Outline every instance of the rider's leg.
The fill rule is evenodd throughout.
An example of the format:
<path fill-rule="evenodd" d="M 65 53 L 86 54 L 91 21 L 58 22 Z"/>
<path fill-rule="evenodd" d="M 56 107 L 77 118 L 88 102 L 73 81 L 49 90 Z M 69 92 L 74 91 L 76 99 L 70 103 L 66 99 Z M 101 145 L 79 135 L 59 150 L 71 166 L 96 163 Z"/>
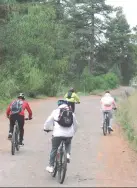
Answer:
<path fill-rule="evenodd" d="M 10 139 L 12 136 L 14 127 L 15 121 L 16 120 L 14 115 L 11 115 L 9 120 L 10 122 L 9 129 L 9 133 L 8 138 Z"/>
<path fill-rule="evenodd" d="M 73 114 L 75 111 L 75 103 L 73 103 Z"/>
<path fill-rule="evenodd" d="M 13 133 L 13 132 L 15 121 L 11 116 L 10 119 L 10 126 L 9 133 Z"/>
<path fill-rule="evenodd" d="M 50 166 L 54 166 L 55 157 L 56 157 L 57 150 L 62 140 L 62 138 L 60 137 L 53 137 L 52 140 L 52 148 L 50 154 Z"/>
<path fill-rule="evenodd" d="M 101 128 L 103 128 L 103 124 L 105 119 L 105 113 L 104 112 L 106 111 L 102 111 L 102 123 Z"/>
<path fill-rule="evenodd" d="M 70 154 L 71 148 L 71 143 L 72 137 L 68 138 L 68 141 L 66 143 L 66 151 L 69 155 Z"/>
<path fill-rule="evenodd" d="M 46 167 L 46 170 L 51 173 L 53 172 L 54 168 L 54 164 L 57 151 L 58 148 L 61 142 L 62 138 L 60 137 L 52 137 L 52 148 L 50 154 L 50 159 L 49 166 Z"/>
<path fill-rule="evenodd" d="M 71 143 L 72 137 L 68 138 L 68 141 L 66 143 L 66 148 L 67 158 L 68 162 L 70 162 L 70 158 L 71 150 Z"/>
<path fill-rule="evenodd" d="M 24 116 L 20 115 L 18 115 L 18 121 L 20 132 L 20 144 L 22 145 L 23 138 L 24 134 Z"/>
<path fill-rule="evenodd" d="M 113 110 L 109 111 L 109 126 L 112 130 L 113 117 L 112 111 Z"/>
<path fill-rule="evenodd" d="M 75 103 L 74 102 L 70 102 L 71 107 L 74 114 L 75 108 Z"/>

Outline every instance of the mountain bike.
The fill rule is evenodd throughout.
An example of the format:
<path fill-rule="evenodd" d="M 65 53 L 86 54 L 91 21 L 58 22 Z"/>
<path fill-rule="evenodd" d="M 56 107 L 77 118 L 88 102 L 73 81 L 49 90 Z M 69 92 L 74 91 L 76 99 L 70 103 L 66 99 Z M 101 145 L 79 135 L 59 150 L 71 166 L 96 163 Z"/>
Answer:
<path fill-rule="evenodd" d="M 62 139 L 62 140 L 58 148 L 57 153 L 55 159 L 53 174 L 52 172 L 51 175 L 52 177 L 56 177 L 57 172 L 58 174 L 58 181 L 60 184 L 64 184 L 63 183 L 65 179 L 67 168 L 67 162 L 68 164 L 66 149 L 66 142 L 69 142 L 69 138 L 66 138 Z M 48 131 L 48 132 L 52 132 L 50 131 L 52 130 Z"/>
<path fill-rule="evenodd" d="M 15 123 L 12 136 L 11 141 L 11 154 L 14 155 L 15 155 L 15 150 L 18 151 L 19 151 L 20 147 L 19 145 L 20 137 L 20 132 L 18 122 L 16 119 Z M 30 120 L 27 118 L 25 118 L 25 120 Z"/>
<path fill-rule="evenodd" d="M 108 132 L 109 135 L 111 132 L 111 128 L 109 128 L 110 119 L 109 116 L 109 111 L 105 111 L 104 114 L 105 118 L 104 119 L 103 128 L 103 132 L 104 136 L 106 136 Z M 116 108 L 113 108 L 113 110 L 116 110 Z"/>
<path fill-rule="evenodd" d="M 105 115 L 103 126 L 103 133 L 105 137 L 108 132 L 110 135 L 111 130 L 110 132 L 109 123 L 110 119 L 109 116 L 109 112 L 108 111 L 104 112 L 104 117 Z"/>
<path fill-rule="evenodd" d="M 73 103 L 73 102 L 69 102 L 68 100 L 68 105 L 72 110 L 74 114 L 75 112 L 75 104 L 80 104 L 80 102 L 74 102 L 74 107 L 74 109 L 72 105 Z"/>

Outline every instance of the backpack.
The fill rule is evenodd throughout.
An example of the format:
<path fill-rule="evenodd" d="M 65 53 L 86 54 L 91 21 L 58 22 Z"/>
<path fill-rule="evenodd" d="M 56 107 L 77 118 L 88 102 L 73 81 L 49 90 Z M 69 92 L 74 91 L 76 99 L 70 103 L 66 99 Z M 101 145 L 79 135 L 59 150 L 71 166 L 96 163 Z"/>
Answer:
<path fill-rule="evenodd" d="M 70 99 L 72 95 L 72 92 L 69 91 L 67 95 L 67 98 Z"/>
<path fill-rule="evenodd" d="M 106 106 L 111 106 L 113 101 L 111 97 L 104 97 L 103 100 L 103 104 Z"/>
<path fill-rule="evenodd" d="M 60 123 L 58 124 L 64 127 L 71 127 L 73 123 L 73 113 L 71 109 L 69 108 L 63 108 L 59 110 L 61 111 L 60 112 L 58 121 L 56 122 Z"/>
<path fill-rule="evenodd" d="M 17 114 L 21 112 L 22 111 L 22 107 L 23 101 L 19 100 L 15 100 L 11 105 L 10 110 L 11 110 L 11 114 Z"/>

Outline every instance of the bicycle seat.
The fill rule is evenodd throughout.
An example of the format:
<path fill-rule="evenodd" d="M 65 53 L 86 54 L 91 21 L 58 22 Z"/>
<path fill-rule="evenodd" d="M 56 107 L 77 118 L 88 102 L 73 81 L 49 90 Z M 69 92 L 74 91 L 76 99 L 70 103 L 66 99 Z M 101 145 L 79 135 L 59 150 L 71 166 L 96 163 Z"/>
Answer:
<path fill-rule="evenodd" d="M 110 112 L 108 111 L 103 112 L 106 114 L 107 114 Z"/>

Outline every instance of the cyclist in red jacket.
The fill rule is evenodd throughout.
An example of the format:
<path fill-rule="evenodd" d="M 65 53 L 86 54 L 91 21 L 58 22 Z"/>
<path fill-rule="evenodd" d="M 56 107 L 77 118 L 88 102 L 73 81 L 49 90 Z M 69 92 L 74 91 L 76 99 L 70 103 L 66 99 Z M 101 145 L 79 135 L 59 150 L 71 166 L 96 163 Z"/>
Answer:
<path fill-rule="evenodd" d="M 24 131 L 25 115 L 24 111 L 27 110 L 29 115 L 29 120 L 32 119 L 32 111 L 27 101 L 25 101 L 25 97 L 23 93 L 20 93 L 18 97 L 17 98 L 19 99 L 17 99 L 10 103 L 10 104 L 7 109 L 6 114 L 10 121 L 10 125 L 8 139 L 11 139 L 12 138 L 13 128 L 14 130 L 15 121 L 17 120 L 19 125 L 20 131 L 20 145 L 24 145 L 22 141 L 23 141 Z"/>

